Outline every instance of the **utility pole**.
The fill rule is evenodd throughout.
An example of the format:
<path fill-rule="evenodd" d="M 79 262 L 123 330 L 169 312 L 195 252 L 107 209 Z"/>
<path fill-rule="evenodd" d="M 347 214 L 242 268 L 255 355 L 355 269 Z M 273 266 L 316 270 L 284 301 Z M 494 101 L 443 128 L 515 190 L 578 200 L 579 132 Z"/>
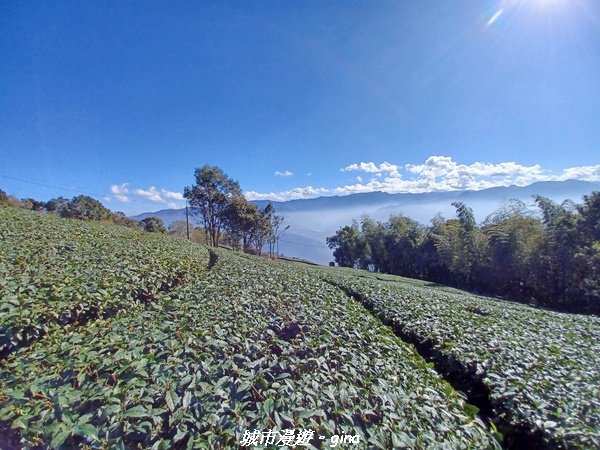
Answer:
<path fill-rule="evenodd" d="M 188 203 L 186 199 L 186 225 L 187 237 L 188 241 L 190 239 L 189 228 L 189 222 L 188 207 Z"/>

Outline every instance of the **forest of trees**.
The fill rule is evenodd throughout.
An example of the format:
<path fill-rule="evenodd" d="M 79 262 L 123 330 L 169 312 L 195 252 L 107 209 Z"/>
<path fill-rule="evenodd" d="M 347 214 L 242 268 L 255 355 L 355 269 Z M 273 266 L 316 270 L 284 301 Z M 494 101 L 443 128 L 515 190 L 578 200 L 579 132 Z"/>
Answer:
<path fill-rule="evenodd" d="M 449 220 L 437 215 L 429 226 L 424 226 L 404 216 L 392 216 L 385 224 L 366 217 L 340 229 L 325 242 L 334 250 L 335 261 L 341 266 L 351 267 L 421 279 L 569 312 L 600 313 L 600 192 L 594 192 L 578 204 L 568 201 L 559 204 L 540 196 L 534 197 L 537 208 L 533 211 L 520 201 L 513 200 L 490 216 L 481 224 L 477 224 L 472 210 L 464 203 L 453 203 L 457 217 Z"/>
<path fill-rule="evenodd" d="M 276 214 L 272 204 L 268 204 L 265 208 L 261 209 L 247 201 L 243 195 L 238 182 L 228 177 L 220 168 L 206 165 L 195 170 L 195 184 L 184 189 L 184 196 L 189 202 L 193 213 L 202 225 L 205 235 L 205 241 L 214 247 L 224 243 L 230 245 L 233 249 L 262 254 L 263 247 L 269 245 L 269 254 L 272 258 L 276 252 L 276 246 L 282 232 L 289 228 L 283 226 L 284 218 Z"/>
<path fill-rule="evenodd" d="M 30 198 L 20 199 L 9 195 L 0 188 L 0 205 L 4 204 L 25 209 L 41 212 L 45 212 L 59 215 L 62 217 L 83 220 L 90 220 L 111 222 L 120 225 L 137 228 L 139 223 L 129 218 L 122 212 L 114 212 L 108 209 L 97 200 L 85 195 L 76 196 L 71 199 L 61 197 L 53 198 L 45 202 Z"/>

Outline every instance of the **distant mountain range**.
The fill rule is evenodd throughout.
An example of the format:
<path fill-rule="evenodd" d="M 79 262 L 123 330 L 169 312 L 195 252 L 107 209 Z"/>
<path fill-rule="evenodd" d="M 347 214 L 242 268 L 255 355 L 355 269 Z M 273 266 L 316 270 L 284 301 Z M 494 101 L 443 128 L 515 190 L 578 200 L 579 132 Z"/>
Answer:
<path fill-rule="evenodd" d="M 532 195 L 540 195 L 561 203 L 568 198 L 579 203 L 583 196 L 595 191 L 600 191 L 600 183 L 572 180 L 560 181 L 537 182 L 526 186 L 497 187 L 478 191 L 453 191 L 410 194 L 406 193 L 392 194 L 377 192 L 279 202 L 271 201 L 277 213 L 283 215 L 290 228 L 280 239 L 280 253 L 289 256 L 297 257 L 324 264 L 333 260 L 332 251 L 325 245 L 325 238 L 335 233 L 337 229 L 366 214 L 376 220 L 385 221 L 392 214 L 402 214 L 426 224 L 439 212 L 446 217 L 454 217 L 455 210 L 450 203 L 458 201 L 464 202 L 473 209 L 477 219 L 482 220 L 509 200 L 518 199 L 533 204 Z M 185 209 L 167 209 L 158 211 L 144 213 L 131 217 L 139 221 L 150 216 L 160 217 L 167 227 L 176 220 L 185 220 Z M 253 201 L 258 207 L 264 207 L 269 201 Z"/>

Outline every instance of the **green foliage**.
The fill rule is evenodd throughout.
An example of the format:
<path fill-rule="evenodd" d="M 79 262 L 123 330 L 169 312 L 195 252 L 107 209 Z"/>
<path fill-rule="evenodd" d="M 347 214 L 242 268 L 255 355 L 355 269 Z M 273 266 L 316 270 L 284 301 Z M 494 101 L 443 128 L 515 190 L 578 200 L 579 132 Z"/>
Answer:
<path fill-rule="evenodd" d="M 513 202 L 506 208 L 489 217 L 482 228 L 483 233 L 487 236 L 488 244 L 489 270 L 487 275 L 497 287 L 494 292 L 507 298 L 519 298 L 532 299 L 536 294 L 534 287 L 535 283 L 535 274 L 532 274 L 532 269 L 537 266 L 539 254 L 545 235 L 545 231 L 541 222 L 535 218 L 518 202 Z"/>
<path fill-rule="evenodd" d="M 67 207 L 61 212 L 61 216 L 69 218 L 84 220 L 94 220 L 96 221 L 109 220 L 112 215 L 111 211 L 106 208 L 98 201 L 88 196 L 80 195 L 75 197 L 69 202 Z"/>
<path fill-rule="evenodd" d="M 4 191 L 0 189 L 0 205 L 4 205 L 16 207 L 22 207 L 21 203 L 16 197 L 9 195 Z"/>
<path fill-rule="evenodd" d="M 384 237 L 384 245 L 387 251 L 389 271 L 393 273 L 416 273 L 419 271 L 418 262 L 418 252 L 424 238 L 424 231 L 422 226 L 415 221 L 405 216 L 391 216 Z"/>
<path fill-rule="evenodd" d="M 339 229 L 334 236 L 327 237 L 326 242 L 330 249 L 334 249 L 333 253 L 337 263 L 343 267 L 350 267 L 367 269 L 368 265 L 368 259 L 369 255 L 367 242 L 362 238 L 358 224 L 355 222 L 350 226 L 345 226 Z"/>
<path fill-rule="evenodd" d="M 37 199 L 29 198 L 25 198 L 27 199 L 22 199 L 21 202 L 20 207 L 26 209 L 36 211 L 44 211 L 46 207 L 46 202 L 35 200 Z M 0 203 L 2 203 L 1 200 Z"/>
<path fill-rule="evenodd" d="M 290 228 L 290 225 L 284 225 L 285 218 L 283 216 L 275 214 L 274 208 L 269 217 L 269 243 L 270 255 L 271 257 L 275 256 L 279 257 L 279 248 L 278 246 L 281 235 Z"/>
<path fill-rule="evenodd" d="M 229 202 L 224 212 L 224 227 L 232 247 L 237 250 L 240 248 L 240 241 L 244 252 L 254 244 L 256 235 L 260 230 L 261 215 L 259 209 L 254 205 L 246 201 L 244 197 L 240 196 Z"/>
<path fill-rule="evenodd" d="M 226 213 L 229 205 L 237 199 L 242 197 L 241 189 L 238 182 L 230 178 L 218 167 L 205 165 L 201 168 L 196 168 L 194 174 L 196 183 L 190 187 L 185 187 L 184 192 L 184 196 L 189 202 L 192 208 L 195 208 L 199 213 L 202 224 L 209 234 L 211 245 L 215 247 L 219 245 L 220 238 L 224 225 Z"/>
<path fill-rule="evenodd" d="M 600 377 L 597 369 L 600 365 L 600 353 L 597 346 L 600 341 L 600 319 L 593 316 L 570 315 L 536 309 L 523 305 L 439 289 L 420 282 L 388 277 L 384 281 L 377 279 L 380 275 L 360 273 L 344 273 L 337 270 L 319 269 L 320 276 L 357 297 L 383 321 L 390 324 L 406 339 L 418 345 L 427 346 L 429 351 L 448 373 L 454 373 L 455 378 L 481 380 L 490 391 L 491 402 L 498 418 L 510 429 L 523 428 L 533 434 L 539 431 L 547 448 L 600 448 L 600 410 L 598 406 Z"/>
<path fill-rule="evenodd" d="M 167 231 L 162 220 L 158 217 L 152 216 L 153 217 L 148 217 L 140 221 L 138 225 L 141 229 L 147 232 L 162 233 L 166 233 Z"/>
<path fill-rule="evenodd" d="M 8 196 L 4 191 L 0 190 L 0 205 L 6 205 L 39 212 L 46 212 L 58 215 L 65 218 L 70 218 L 82 220 L 105 221 L 109 221 L 115 224 L 132 228 L 137 228 L 137 222 L 129 218 L 122 212 L 113 212 L 106 208 L 98 201 L 88 196 L 84 195 L 75 196 L 70 200 L 63 197 L 53 198 L 46 202 L 37 200 L 32 198 L 27 198 L 20 200 L 12 196 Z"/>
<path fill-rule="evenodd" d="M 123 212 L 119 211 L 115 212 L 114 212 L 111 219 L 114 224 L 131 228 L 137 228 L 138 226 L 138 222 L 134 220 L 127 217 Z"/>
<path fill-rule="evenodd" d="M 201 270 L 208 265 L 208 253 L 203 249 L 184 245 L 167 237 L 150 239 L 138 231 L 94 222 L 67 221 L 52 215 L 42 215 L 12 208 L 0 208 L 0 357 L 32 343 L 53 330 L 72 324 L 82 324 L 99 317 L 110 317 L 119 311 L 141 303 L 147 303 L 162 295 L 178 283 L 182 283 L 191 271 Z"/>
<path fill-rule="evenodd" d="M 274 206 L 270 203 L 262 210 L 251 204 L 243 196 L 238 182 L 231 179 L 219 168 L 205 165 L 201 168 L 195 170 L 196 184 L 184 189 L 184 197 L 188 199 L 192 207 L 198 213 L 211 245 L 216 248 L 221 241 L 221 237 L 224 233 L 229 245 L 236 250 L 242 249 L 246 252 L 252 251 L 260 256 L 264 245 L 269 244 L 270 257 L 273 256 L 274 246 L 285 229 L 281 228 L 283 217 L 275 215 Z"/>
<path fill-rule="evenodd" d="M 387 223 L 375 222 L 367 217 L 362 219 L 362 229 L 356 222 L 339 230 L 326 240 L 339 265 L 428 280 L 571 312 L 600 313 L 600 263 L 598 252 L 600 245 L 600 193 L 594 191 L 580 206 L 567 201 L 560 205 L 546 198 L 534 197 L 540 213 L 539 219 L 522 202 L 513 200 L 486 219 L 481 227 L 475 222 L 473 211 L 462 202 L 455 202 L 457 219 L 434 218 L 430 227 L 426 228 L 405 217 L 393 215 Z"/>
<path fill-rule="evenodd" d="M 446 266 L 455 277 L 458 285 L 473 286 L 473 279 L 477 279 L 481 272 L 481 268 L 486 265 L 487 253 L 487 242 L 486 237 L 477 226 L 472 210 L 463 203 L 457 202 L 451 204 L 457 208 L 457 220 L 448 221 L 434 232 L 434 238 L 440 257 L 441 263 Z"/>
<path fill-rule="evenodd" d="M 50 199 L 46 204 L 46 211 L 60 215 L 60 216 L 65 217 L 68 215 L 69 207 L 69 200 L 61 196 L 59 197 Z"/>
<path fill-rule="evenodd" d="M 9 281 L 19 286 L 19 299 L 35 310 L 50 311 L 81 303 L 71 289 L 94 289 L 107 278 L 116 282 L 99 302 L 120 304 L 118 314 L 90 320 L 84 326 L 64 325 L 51 327 L 43 337 L 0 361 L 0 419 L 22 437 L 24 445 L 60 448 L 237 448 L 245 430 L 304 428 L 325 436 L 344 433 L 360 436 L 362 446 L 370 448 L 441 448 L 470 449 L 499 448 L 494 437 L 466 403 L 431 369 L 417 353 L 339 289 L 322 280 L 306 266 L 273 263 L 238 253 L 214 250 L 210 270 L 206 270 L 207 250 L 183 240 L 88 222 L 63 221 L 26 212 L 0 209 L 4 250 L 15 248 L 14 254 L 3 260 L 1 266 Z M 146 290 L 174 272 L 184 272 L 184 282 L 171 284 L 167 291 L 154 291 L 150 302 L 132 303 L 116 289 L 131 282 Z M 55 277 L 63 286 L 58 304 L 45 306 L 48 297 L 34 294 Z M 38 245 L 23 229 L 48 230 L 48 237 Z M 57 253 L 39 255 L 51 242 Z M 323 441 L 315 440 L 314 446 L 327 446 Z"/>

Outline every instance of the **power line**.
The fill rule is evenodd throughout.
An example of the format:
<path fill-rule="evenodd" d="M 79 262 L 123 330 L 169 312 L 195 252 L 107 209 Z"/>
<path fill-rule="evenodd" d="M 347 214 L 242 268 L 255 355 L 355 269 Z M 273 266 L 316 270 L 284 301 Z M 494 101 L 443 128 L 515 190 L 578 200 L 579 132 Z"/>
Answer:
<path fill-rule="evenodd" d="M 324 235 L 328 233 L 327 231 L 311 230 L 294 227 L 293 231 L 298 231 L 307 233 L 320 234 Z"/>
<path fill-rule="evenodd" d="M 13 180 L 26 183 L 46 187 L 48 187 L 60 190 L 73 192 L 77 193 L 78 192 L 88 195 L 100 196 L 101 197 L 107 194 L 101 194 L 89 192 L 84 191 L 73 188 L 69 188 L 62 186 L 58 186 L 42 182 L 20 178 L 3 174 L 0 174 L 0 178 L 1 177 Z"/>
<path fill-rule="evenodd" d="M 33 180 L 29 180 L 17 177 L 6 175 L 0 173 L 0 177 L 29 184 L 65 191 L 69 192 L 82 194 L 104 198 L 109 194 L 101 194 L 83 190 L 50 184 L 46 182 L 42 182 Z M 166 206 L 164 203 L 160 203 L 154 202 L 147 200 L 130 200 L 122 203 L 128 203 L 147 204 L 157 206 L 161 205 Z"/>
<path fill-rule="evenodd" d="M 283 242 L 287 243 L 304 247 L 305 247 L 324 248 L 325 246 L 314 245 L 308 244 L 299 243 L 280 239 L 281 242 Z"/>

